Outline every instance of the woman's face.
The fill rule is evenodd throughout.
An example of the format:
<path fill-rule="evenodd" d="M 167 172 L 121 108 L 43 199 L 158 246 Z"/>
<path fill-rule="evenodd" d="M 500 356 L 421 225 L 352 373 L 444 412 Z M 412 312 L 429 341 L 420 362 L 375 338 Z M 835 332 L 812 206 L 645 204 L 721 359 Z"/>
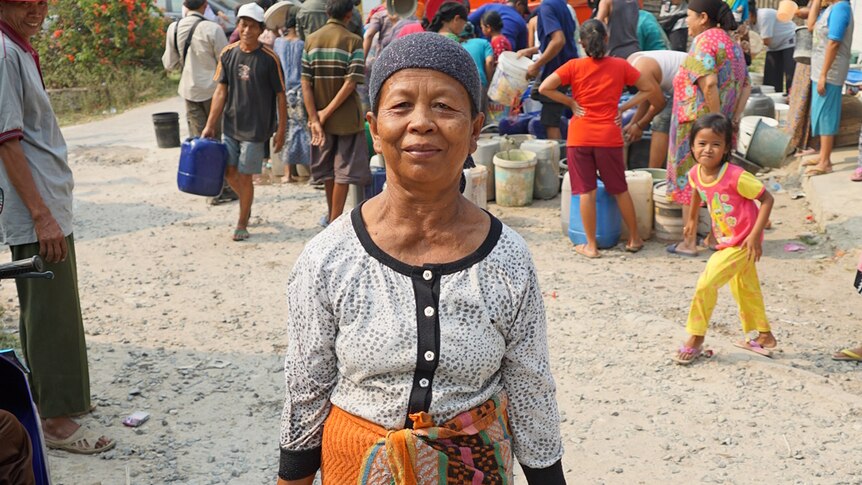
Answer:
<path fill-rule="evenodd" d="M 467 20 L 462 18 L 457 14 L 447 25 L 448 29 L 455 35 L 460 35 L 465 27 Z"/>
<path fill-rule="evenodd" d="M 709 19 L 707 13 L 698 13 L 690 9 L 687 12 L 687 21 L 689 36 L 693 38 L 700 34 L 708 28 Z"/>
<path fill-rule="evenodd" d="M 464 161 L 476 148 L 476 144 L 484 119 L 483 115 L 472 116 L 470 98 L 465 88 L 450 76 L 430 69 L 406 69 L 393 74 L 381 87 L 377 114 L 369 113 L 367 117 L 374 144 L 375 151 L 382 154 L 386 164 L 388 183 L 408 190 L 412 187 L 419 190 L 444 191 L 458 186 Z"/>

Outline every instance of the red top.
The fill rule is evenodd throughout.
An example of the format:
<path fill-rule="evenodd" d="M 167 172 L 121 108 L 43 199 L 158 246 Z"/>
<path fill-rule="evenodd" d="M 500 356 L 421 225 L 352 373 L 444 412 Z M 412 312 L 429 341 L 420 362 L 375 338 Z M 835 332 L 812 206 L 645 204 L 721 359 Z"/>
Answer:
<path fill-rule="evenodd" d="M 588 57 L 571 60 L 555 71 L 562 81 L 562 85 L 571 85 L 574 100 L 587 112 L 584 117 L 572 117 L 568 131 L 567 146 L 623 147 L 624 143 L 621 128 L 614 122 L 617 116 L 620 97 L 625 86 L 635 85 L 641 74 L 624 59 L 612 57 L 607 57 L 597 60 Z"/>
<path fill-rule="evenodd" d="M 501 53 L 507 51 L 511 51 L 513 50 L 510 42 L 504 35 L 500 34 L 493 37 L 490 42 L 494 53 L 494 57 L 495 61 L 497 61 Z"/>

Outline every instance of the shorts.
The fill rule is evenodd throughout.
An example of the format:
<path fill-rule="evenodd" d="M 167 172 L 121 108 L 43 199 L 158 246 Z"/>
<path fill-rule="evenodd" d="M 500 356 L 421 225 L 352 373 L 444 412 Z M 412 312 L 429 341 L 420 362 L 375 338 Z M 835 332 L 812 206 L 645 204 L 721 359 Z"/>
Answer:
<path fill-rule="evenodd" d="M 540 122 L 543 127 L 558 127 L 562 124 L 561 119 L 567 107 L 554 101 L 547 97 L 538 93 L 538 88 L 536 84 L 533 86 L 534 92 L 531 92 L 531 98 L 541 102 L 542 106 L 540 114 Z M 563 89 L 558 88 L 562 92 L 566 93 Z"/>
<path fill-rule="evenodd" d="M 576 147 L 568 146 L 567 151 L 567 162 L 571 180 L 572 194 L 585 194 L 597 189 L 597 171 L 608 193 L 614 195 L 621 194 L 627 191 L 627 185 L 625 177 L 625 169 L 623 157 L 623 147 Z"/>
<path fill-rule="evenodd" d="M 265 146 L 267 142 L 260 142 L 238 141 L 224 134 L 223 141 L 227 148 L 228 154 L 227 165 L 237 167 L 239 173 L 247 175 L 257 174 L 261 173 L 265 150 Z"/>
<path fill-rule="evenodd" d="M 654 117 L 651 123 L 651 131 L 668 134 L 669 132 L 673 108 L 673 95 L 671 91 L 671 94 L 665 93 L 666 105 L 662 111 Z"/>
<path fill-rule="evenodd" d="M 812 82 L 811 93 L 811 136 L 833 136 L 837 134 L 839 130 L 841 116 L 842 96 L 842 86 L 826 83 L 826 92 L 824 96 L 820 96 L 817 90 L 817 82 Z"/>
<path fill-rule="evenodd" d="M 311 176 L 313 180 L 318 181 L 334 180 L 337 184 L 355 184 L 363 186 L 370 183 L 371 178 L 367 143 L 364 130 L 354 134 L 342 135 L 334 135 L 326 134 L 323 146 L 311 146 Z"/>

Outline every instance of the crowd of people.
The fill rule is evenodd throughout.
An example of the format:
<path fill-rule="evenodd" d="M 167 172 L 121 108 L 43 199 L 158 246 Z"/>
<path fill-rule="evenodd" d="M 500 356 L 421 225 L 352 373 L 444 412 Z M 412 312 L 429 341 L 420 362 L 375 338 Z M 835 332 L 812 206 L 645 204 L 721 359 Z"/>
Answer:
<path fill-rule="evenodd" d="M 719 288 L 729 283 L 739 307 L 744 337 L 736 346 L 769 357 L 778 344 L 766 315 L 756 268 L 774 200 L 761 181 L 729 161 L 738 125 L 753 87 L 748 70 L 756 37 L 767 46 L 765 83 L 790 90 L 792 118 L 788 128 L 801 148 L 814 136 L 820 137 L 820 153 L 807 172 L 812 176 L 831 171 L 830 155 L 840 119 L 841 89 L 849 66 L 853 19 L 847 0 L 814 0 L 796 13 L 815 36 L 811 67 L 794 65 L 790 29 L 773 11 L 741 0 L 668 1 L 656 18 L 635 0 L 599 0 L 592 18 L 580 24 L 574 9 L 563 0 L 543 0 L 532 12 L 525 0 L 486 4 L 472 11 L 467 2 L 430 0 L 405 17 L 380 6 L 363 17 L 353 0 L 311 0 L 288 10 L 281 23 L 268 23 L 267 9 L 284 7 L 260 0 L 240 5 L 231 39 L 207 13 L 207 0 L 184 0 L 187 15 L 167 28 L 163 66 L 182 71 L 178 92 L 185 101 L 189 136 L 221 139 L 229 152 L 224 192 L 212 202 L 240 201 L 233 241 L 248 240 L 255 186 L 268 171 L 291 182 L 305 173 L 325 190 L 324 230 L 309 242 L 289 277 L 286 394 L 282 418 L 279 484 L 311 484 L 320 469 L 325 483 L 462 483 L 511 481 L 516 456 L 530 484 L 563 484 L 562 437 L 549 360 L 544 307 L 529 249 L 517 233 L 461 196 L 463 172 L 483 128 L 499 109 L 486 95 L 501 54 L 508 51 L 533 59 L 526 76 L 532 81 L 531 97 L 542 104 L 538 117 L 549 138 L 561 138 L 561 123 L 568 123 L 566 142 L 572 193 L 581 194 L 580 212 L 588 241 L 574 250 L 591 260 L 601 256 L 596 243 L 596 190 L 600 180 L 617 201 L 629 234 L 624 250 L 636 253 L 644 246 L 624 174 L 623 148 L 651 129 L 650 166 L 667 168 L 668 198 L 684 208 L 684 240 L 667 250 L 688 257 L 711 246 L 713 252 L 697 282 L 685 328 L 691 337 L 671 356 L 678 364 L 692 364 L 705 354 L 704 340 Z M 22 346 L 48 447 L 79 453 L 98 453 L 114 447 L 114 441 L 72 419 L 92 410 L 76 272 L 71 208 L 72 176 L 63 139 L 42 83 L 37 54 L 29 44 L 48 14 L 45 0 L 0 0 L 0 35 L 5 47 L 0 65 L 0 181 L 5 195 L 0 231 L 15 260 L 41 254 L 56 279 L 19 281 Z M 371 151 L 384 157 L 387 189 L 342 217 L 349 186 L 369 183 Z M 3 442 L 21 453 L 25 439 L 8 415 L 0 413 L 0 432 L 16 438 Z M 713 223 L 708 240 L 697 242 L 698 211 L 705 204 Z M 862 348 L 846 348 L 832 358 L 862 362 Z M 855 285 L 862 294 L 862 261 Z M 619 113 L 633 110 L 625 125 Z M 855 179 L 862 179 L 862 155 Z M 621 104 L 626 89 L 634 94 Z"/>

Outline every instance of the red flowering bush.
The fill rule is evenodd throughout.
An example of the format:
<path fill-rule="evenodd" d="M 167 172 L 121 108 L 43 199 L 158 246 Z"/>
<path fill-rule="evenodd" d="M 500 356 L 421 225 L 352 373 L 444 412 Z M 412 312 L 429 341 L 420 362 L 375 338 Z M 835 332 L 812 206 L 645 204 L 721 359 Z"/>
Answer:
<path fill-rule="evenodd" d="M 164 32 L 167 24 L 161 13 L 152 0 L 50 0 L 46 28 L 41 35 L 34 39 L 34 45 L 39 52 L 42 67 L 48 87 L 67 87 L 90 83 L 95 79 L 115 76 L 129 68 L 146 68 L 161 69 L 159 58 L 164 48 Z"/>

